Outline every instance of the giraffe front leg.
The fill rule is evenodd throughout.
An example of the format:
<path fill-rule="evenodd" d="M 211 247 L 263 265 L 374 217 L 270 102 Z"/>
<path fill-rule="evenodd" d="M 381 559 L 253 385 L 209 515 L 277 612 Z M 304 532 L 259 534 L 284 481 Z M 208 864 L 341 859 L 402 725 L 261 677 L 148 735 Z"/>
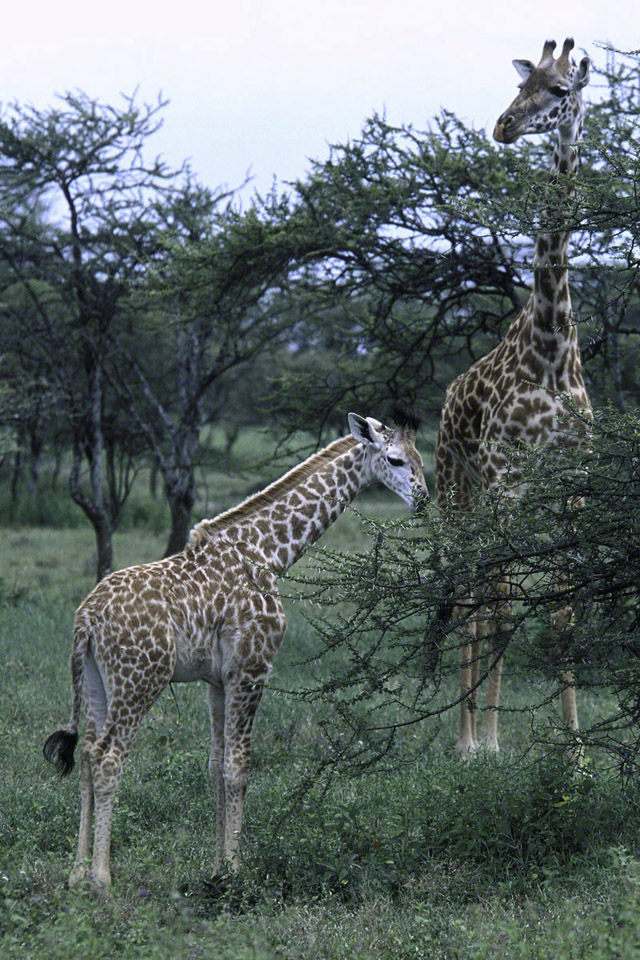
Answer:
<path fill-rule="evenodd" d="M 211 726 L 211 740 L 209 764 L 209 774 L 214 790 L 216 798 L 216 843 L 214 863 L 214 874 L 218 874 L 222 867 L 224 856 L 225 842 L 226 800 L 223 770 L 224 756 L 224 729 L 225 719 L 224 715 L 225 697 L 224 688 L 211 685 L 208 688 L 208 702 Z"/>
<path fill-rule="evenodd" d="M 498 719 L 504 651 L 510 634 L 511 624 L 510 618 L 511 610 L 509 601 L 510 585 L 507 577 L 496 579 L 495 586 L 496 595 L 493 616 L 484 621 L 482 631 L 487 640 L 488 671 L 485 710 L 483 717 L 483 745 L 492 752 L 499 752 L 498 733 Z"/>
<path fill-rule="evenodd" d="M 224 860 L 234 873 L 240 868 L 240 838 L 242 826 L 244 802 L 249 773 L 252 727 L 264 687 L 264 680 L 244 681 L 227 688 L 225 695 L 225 745 L 223 769 L 223 780 L 225 803 L 224 842 Z"/>
<path fill-rule="evenodd" d="M 484 748 L 492 752 L 499 752 L 498 731 L 498 713 L 500 696 L 503 658 L 502 648 L 492 638 L 488 643 L 487 655 L 489 659 L 489 671 L 487 679 L 487 690 L 485 706 L 485 712 L 483 718 L 483 734 L 482 739 Z"/>
<path fill-rule="evenodd" d="M 584 765 L 584 746 L 577 735 L 579 728 L 576 697 L 573 672 L 564 670 L 561 674 L 561 701 L 563 724 L 571 738 L 571 743 L 566 752 L 571 761 L 578 766 Z M 572 630 L 574 621 L 573 609 L 569 604 L 555 610 L 552 615 L 551 622 L 553 637 L 558 647 L 562 644 L 563 636 Z M 555 589 L 561 590 L 565 585 L 565 581 L 561 580 Z"/>
<path fill-rule="evenodd" d="M 463 758 L 468 756 L 477 749 L 477 743 L 475 737 L 475 719 L 477 700 L 477 690 L 474 681 L 474 671 L 477 680 L 477 649 L 475 640 L 476 630 L 476 624 L 469 614 L 469 604 L 455 606 L 453 614 L 454 620 L 460 620 L 461 624 L 457 631 L 460 639 L 460 696 L 459 733 L 455 749 Z"/>
<path fill-rule="evenodd" d="M 564 685 L 561 694 L 563 721 L 567 729 L 573 732 L 577 732 L 579 728 L 573 672 L 563 672 L 561 678 Z"/>

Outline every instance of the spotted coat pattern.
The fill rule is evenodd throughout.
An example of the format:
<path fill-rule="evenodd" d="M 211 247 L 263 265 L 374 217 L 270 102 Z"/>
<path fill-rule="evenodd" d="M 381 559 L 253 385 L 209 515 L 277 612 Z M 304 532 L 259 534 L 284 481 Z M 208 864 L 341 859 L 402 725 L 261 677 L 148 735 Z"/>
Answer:
<path fill-rule="evenodd" d="M 214 519 L 201 521 L 192 531 L 186 550 L 170 558 L 114 572 L 100 582 L 76 612 L 72 658 L 73 710 L 70 725 L 48 738 L 44 754 L 66 773 L 71 769 L 82 700 L 86 703 L 87 726 L 81 762 L 81 818 L 76 860 L 70 880 L 72 886 L 88 876 L 102 889 L 111 882 L 109 859 L 113 804 L 125 760 L 143 718 L 169 682 L 206 681 L 211 722 L 210 774 L 217 798 L 215 870 L 238 867 L 243 804 L 248 775 L 252 725 L 287 623 L 278 592 L 278 579 L 335 520 L 354 497 L 373 480 L 379 480 L 413 506 L 428 496 L 420 456 L 415 447 L 416 421 L 408 418 L 390 429 L 372 418 L 348 415 L 352 433 L 326 448 L 244 503 Z M 92 822 L 94 826 L 93 858 L 89 860 Z"/>
<path fill-rule="evenodd" d="M 509 144 L 524 135 L 554 130 L 556 137 L 549 179 L 548 203 L 555 202 L 542 215 L 542 229 L 535 242 L 533 288 L 525 306 L 512 323 L 502 342 L 451 383 L 446 393 L 436 445 L 436 497 L 442 507 L 448 500 L 457 508 L 466 509 L 479 489 L 490 489 L 503 480 L 512 488 L 517 488 L 518 476 L 512 453 L 520 445 L 585 442 L 584 420 L 590 416 L 590 406 L 582 374 L 577 332 L 571 308 L 567 267 L 569 232 L 562 228 L 562 212 L 573 191 L 572 178 L 577 168 L 583 117 L 582 90 L 589 78 L 589 61 L 585 57 L 577 67 L 569 56 L 574 40 L 566 39 L 560 56 L 554 60 L 555 41 L 546 41 L 539 65 L 523 60 L 513 61 L 523 80 L 519 94 L 495 124 L 494 139 Z M 472 648 L 465 642 L 461 648 L 461 714 L 457 749 L 464 755 L 476 748 L 475 703 L 478 675 L 479 642 Z M 498 656 L 489 675 L 484 738 L 491 749 L 497 750 L 497 716 L 502 658 Z M 563 690 L 563 709 L 567 723 L 577 728 L 573 686 Z M 495 632 L 495 625 L 469 625 L 465 629 L 469 644 Z M 583 420 L 569 414 L 564 397 L 584 416 Z M 505 601 L 501 612 L 506 612 L 507 582 L 496 584 Z"/>

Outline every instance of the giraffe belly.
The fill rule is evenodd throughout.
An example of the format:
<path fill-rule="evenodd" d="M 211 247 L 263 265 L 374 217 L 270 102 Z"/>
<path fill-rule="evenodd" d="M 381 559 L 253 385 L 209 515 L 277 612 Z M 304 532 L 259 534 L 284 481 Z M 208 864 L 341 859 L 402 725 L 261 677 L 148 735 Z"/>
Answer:
<path fill-rule="evenodd" d="M 217 684 L 221 683 L 221 672 L 219 668 L 217 669 L 212 656 L 207 657 L 178 660 L 171 678 L 171 682 L 176 683 L 191 682 L 199 680 L 203 680 L 209 683 Z"/>

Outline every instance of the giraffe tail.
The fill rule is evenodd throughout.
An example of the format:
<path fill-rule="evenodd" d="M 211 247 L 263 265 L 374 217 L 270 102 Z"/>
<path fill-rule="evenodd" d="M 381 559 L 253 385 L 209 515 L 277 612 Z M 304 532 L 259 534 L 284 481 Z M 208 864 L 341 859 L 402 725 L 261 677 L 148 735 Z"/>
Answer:
<path fill-rule="evenodd" d="M 52 733 L 47 739 L 43 747 L 43 754 L 46 760 L 54 765 L 59 775 L 66 776 L 74 769 L 74 754 L 78 739 L 78 724 L 82 700 L 85 660 L 90 637 L 89 632 L 76 619 L 71 665 L 73 697 L 73 706 L 71 719 L 67 726 Z"/>

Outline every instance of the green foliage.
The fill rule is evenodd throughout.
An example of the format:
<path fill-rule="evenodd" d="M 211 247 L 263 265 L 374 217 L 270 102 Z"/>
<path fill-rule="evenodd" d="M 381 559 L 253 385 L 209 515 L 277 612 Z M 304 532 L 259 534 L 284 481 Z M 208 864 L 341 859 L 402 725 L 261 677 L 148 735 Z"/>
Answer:
<path fill-rule="evenodd" d="M 598 849 L 604 849 L 635 828 L 637 808 L 633 798 L 624 794 L 613 781 L 576 776 L 562 757 L 515 763 L 485 757 L 465 766 L 434 750 L 410 768 L 401 768 L 358 780 L 358 787 L 339 778 L 323 799 L 316 787 L 300 801 L 272 834 L 273 825 L 259 815 L 251 829 L 245 873 L 230 895 L 237 909 L 242 892 L 250 905 L 259 889 L 279 898 L 324 896 L 352 903 L 372 895 L 402 898 L 416 877 L 435 869 L 437 864 L 459 864 L 467 878 L 460 877 L 455 896 L 459 903 L 475 899 L 478 887 L 496 887 L 521 895 L 552 877 L 561 877 L 579 862 L 586 864 Z M 274 793 L 283 791 L 282 777 L 274 780 Z M 270 791 L 261 793 L 269 809 Z"/>
<path fill-rule="evenodd" d="M 604 748 L 623 776 L 635 776 L 640 740 L 638 700 L 640 685 L 640 622 L 638 616 L 639 555 L 629 535 L 629 521 L 639 512 L 640 423 L 636 414 L 622 415 L 606 409 L 595 414 L 590 450 L 586 455 L 565 446 L 513 452 L 513 476 L 505 488 L 479 499 L 477 509 L 461 518 L 455 510 L 430 511 L 418 520 L 389 524 L 367 521 L 372 545 L 358 554 L 326 551 L 317 555 L 314 568 L 298 578 L 301 596 L 310 596 L 331 612 L 314 620 L 330 668 L 316 685 L 304 685 L 298 695 L 307 702 L 317 699 L 331 704 L 334 713 L 323 722 L 335 754 L 319 764 L 349 763 L 359 770 L 390 755 L 406 758 L 413 728 L 424 723 L 433 727 L 441 716 L 458 704 L 459 627 L 466 621 L 494 617 L 492 637 L 516 675 L 522 674 L 529 682 L 518 707 L 507 707 L 507 716 L 517 710 L 537 741 L 567 743 L 570 736 L 553 717 L 552 702 L 565 671 L 574 672 L 577 690 L 602 693 L 597 713 L 581 723 L 581 742 Z M 509 576 L 512 604 L 509 613 L 500 613 L 501 594 L 497 588 L 498 574 Z M 551 624 L 557 611 L 569 604 L 575 615 L 552 631 Z M 480 676 L 485 678 L 490 667 L 486 650 L 480 660 Z M 454 606 L 460 597 L 471 600 L 453 620 Z M 509 487 L 518 481 L 521 493 L 514 502 Z"/>
<path fill-rule="evenodd" d="M 481 757 L 462 765 L 436 746 L 428 748 L 426 731 L 413 733 L 420 759 L 350 780 L 336 767 L 332 779 L 309 784 L 312 758 L 327 747 L 320 725 L 331 705 L 315 702 L 299 706 L 279 690 L 299 685 L 316 667 L 298 662 L 318 652 L 316 633 L 289 602 L 290 629 L 256 723 L 252 773 L 247 800 L 243 871 L 232 883 L 209 882 L 213 849 L 214 802 L 207 775 L 208 723 L 202 690 L 177 686 L 175 699 L 167 692 L 148 717 L 125 771 L 114 820 L 114 900 L 105 903 L 64 886 L 71 863 L 79 810 L 77 774 L 62 782 L 54 778 L 40 755 L 41 743 L 69 709 L 68 659 L 76 573 L 70 566 L 66 583 L 0 606 L 0 657 L 3 667 L 0 741 L 3 746 L 3 777 L 0 795 L 0 948 L 3 956 L 41 960 L 57 956 L 270 958 L 317 955 L 328 958 L 493 956 L 573 958 L 569 946 L 606 957 L 606 949 L 632 949 L 638 926 L 638 821 L 635 794 L 598 768 L 596 776 L 575 776 L 563 759 L 529 754 L 525 761 Z M 338 543 L 362 545 L 357 515 L 350 515 Z"/>
<path fill-rule="evenodd" d="M 19 528 L 24 527 L 46 527 L 56 529 L 75 529 L 85 524 L 86 520 L 78 506 L 70 499 L 65 486 L 61 484 L 55 489 L 50 488 L 44 492 L 39 492 L 35 495 L 23 490 L 13 499 L 7 489 L 0 489 L 0 512 L 7 527 Z M 168 513 L 166 505 L 163 501 L 154 501 L 140 490 L 136 490 L 123 509 L 122 519 L 119 525 L 120 530 L 125 531 L 134 529 L 143 530 L 158 534 L 166 530 Z"/>
<path fill-rule="evenodd" d="M 26 490 L 20 491 L 19 495 L 12 498 L 9 490 L 6 487 L 0 490 L 0 513 L 6 526 L 16 527 L 29 526 L 43 526 L 55 528 L 75 528 L 87 522 L 81 512 L 69 497 L 66 490 L 50 490 L 47 495 L 32 495 Z"/>

